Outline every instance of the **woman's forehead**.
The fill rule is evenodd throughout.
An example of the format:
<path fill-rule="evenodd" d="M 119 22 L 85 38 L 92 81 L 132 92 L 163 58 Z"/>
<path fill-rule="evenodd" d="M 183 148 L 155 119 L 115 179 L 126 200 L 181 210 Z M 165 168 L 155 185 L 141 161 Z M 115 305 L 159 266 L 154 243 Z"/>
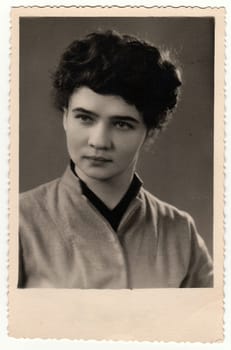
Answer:
<path fill-rule="evenodd" d="M 85 86 L 84 86 L 75 90 L 72 94 L 69 101 L 69 109 L 72 110 L 79 108 L 84 108 L 82 109 L 88 110 L 96 114 L 101 115 L 120 115 L 131 116 L 137 119 L 142 119 L 140 113 L 135 106 L 128 103 L 119 95 L 106 95 L 100 94 Z"/>

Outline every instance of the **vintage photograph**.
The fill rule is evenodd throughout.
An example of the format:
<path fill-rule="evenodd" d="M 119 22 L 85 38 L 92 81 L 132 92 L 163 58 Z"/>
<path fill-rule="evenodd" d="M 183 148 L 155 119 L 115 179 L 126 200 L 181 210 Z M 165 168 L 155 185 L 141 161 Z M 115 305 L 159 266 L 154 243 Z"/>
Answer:
<path fill-rule="evenodd" d="M 223 9 L 155 8 L 35 8 L 12 9 L 11 64 L 11 103 L 9 267 L 9 335 L 17 337 L 111 340 L 190 341 L 217 341 L 223 337 L 223 214 L 224 90 L 224 13 Z"/>
<path fill-rule="evenodd" d="M 19 288 L 158 288 L 188 288 L 213 287 L 212 238 L 213 124 L 214 18 L 105 18 L 22 18 L 20 20 L 20 160 L 20 201 L 19 232 L 20 237 L 19 260 Z M 140 157 L 145 159 L 137 170 Z M 162 144 L 157 142 L 162 138 L 166 137 Z M 163 135 L 168 127 L 168 137 Z M 146 188 L 146 180 L 152 189 Z"/>

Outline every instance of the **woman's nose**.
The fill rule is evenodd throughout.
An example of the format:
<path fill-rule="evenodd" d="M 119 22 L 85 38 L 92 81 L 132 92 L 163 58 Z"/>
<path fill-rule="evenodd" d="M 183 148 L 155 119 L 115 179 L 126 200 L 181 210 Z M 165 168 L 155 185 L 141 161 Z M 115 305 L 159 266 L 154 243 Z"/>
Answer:
<path fill-rule="evenodd" d="M 89 146 L 93 147 L 96 149 L 110 149 L 112 144 L 110 136 L 110 133 L 107 127 L 107 126 L 102 123 L 98 123 L 93 127 L 91 128 L 88 141 Z"/>

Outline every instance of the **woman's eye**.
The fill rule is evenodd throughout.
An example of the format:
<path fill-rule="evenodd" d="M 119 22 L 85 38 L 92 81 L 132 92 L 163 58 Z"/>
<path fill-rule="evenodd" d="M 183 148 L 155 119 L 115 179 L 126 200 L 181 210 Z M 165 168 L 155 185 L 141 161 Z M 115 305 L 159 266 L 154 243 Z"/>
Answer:
<path fill-rule="evenodd" d="M 119 129 L 125 130 L 132 129 L 133 127 L 132 125 L 126 122 L 120 121 L 116 121 L 115 124 L 115 126 Z"/>
<path fill-rule="evenodd" d="M 91 117 L 88 115 L 81 115 L 83 114 L 79 115 L 81 114 L 77 115 L 76 114 L 75 118 L 78 119 L 83 123 L 91 123 L 93 121 L 92 117 Z"/>

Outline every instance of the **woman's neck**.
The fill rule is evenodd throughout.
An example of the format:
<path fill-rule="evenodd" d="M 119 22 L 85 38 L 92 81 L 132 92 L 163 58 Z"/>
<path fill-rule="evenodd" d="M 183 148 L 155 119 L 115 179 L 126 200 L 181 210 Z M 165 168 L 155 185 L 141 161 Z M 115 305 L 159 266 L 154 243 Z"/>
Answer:
<path fill-rule="evenodd" d="M 85 174 L 79 169 L 75 165 L 75 171 L 81 180 L 85 182 L 89 189 L 95 193 L 95 195 L 101 199 L 109 209 L 115 208 L 122 198 L 127 191 L 130 185 L 134 175 L 134 170 L 132 169 L 115 177 L 111 178 L 107 180 L 100 180 L 89 177 Z"/>

